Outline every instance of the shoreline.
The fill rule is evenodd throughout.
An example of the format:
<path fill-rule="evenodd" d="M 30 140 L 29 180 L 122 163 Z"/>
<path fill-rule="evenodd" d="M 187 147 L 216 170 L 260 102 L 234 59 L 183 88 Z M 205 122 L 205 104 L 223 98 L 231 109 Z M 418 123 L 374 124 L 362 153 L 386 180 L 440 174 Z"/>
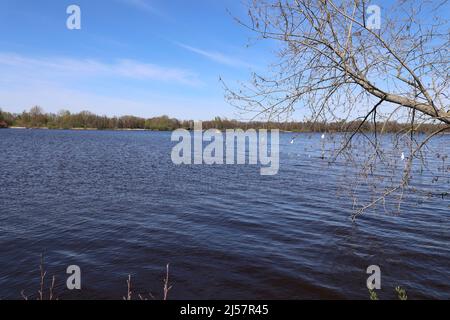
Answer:
<path fill-rule="evenodd" d="M 1 128 L 2 129 L 27 130 L 52 130 L 75 131 L 138 131 L 161 132 L 171 132 L 175 130 L 164 130 L 144 129 L 136 128 L 138 129 L 128 128 L 113 128 L 115 129 L 109 128 L 105 129 L 91 128 L 60 128 L 38 127 L 30 127 L 13 126 L 9 127 Z M 286 133 L 316 133 L 313 131 L 289 131 L 277 129 L 281 132 Z M 223 132 L 230 129 L 228 129 L 209 128 L 217 131 Z M 185 130 L 192 131 L 194 130 L 187 129 Z M 267 130 L 273 130 L 272 128 Z M 317 133 L 321 133 L 318 130 Z M 240 128 L 235 128 L 236 130 Z M 182 129 L 184 128 L 179 128 Z M 241 129 L 244 130 L 246 129 Z M 205 131 L 207 130 L 202 130 Z"/>
<path fill-rule="evenodd" d="M 32 128 L 16 126 L 12 126 L 10 127 L 1 128 L 3 129 L 26 130 L 54 130 L 75 131 L 157 131 L 159 130 L 143 129 L 126 129 L 128 128 L 120 129 L 111 129 L 85 128 L 59 128 L 39 127 L 30 127 Z"/>
<path fill-rule="evenodd" d="M 4 129 L 23 130 L 45 130 L 76 131 L 115 131 L 148 132 L 173 132 L 177 129 L 172 130 L 164 130 L 144 129 L 136 128 L 138 129 L 126 128 L 108 128 L 104 129 L 92 128 L 60 128 L 38 127 L 30 127 L 32 128 L 17 126 L 13 126 L 9 127 L 4 127 L 0 128 L 0 130 Z M 312 133 L 321 134 L 325 133 L 328 134 L 340 134 L 353 133 L 353 131 L 304 131 L 300 131 L 284 130 L 278 129 L 280 133 L 290 133 L 298 135 L 301 134 L 314 134 Z M 210 129 L 217 130 L 222 133 L 228 130 L 232 130 L 241 129 L 245 131 L 249 129 L 245 129 L 237 127 L 232 129 L 224 129 L 212 128 L 204 129 L 203 132 Z M 450 132 L 443 132 L 438 135 L 450 135 Z M 184 129 L 190 131 L 195 131 L 191 129 L 179 128 L 180 129 Z M 417 134 L 427 134 L 424 132 L 417 132 Z M 273 130 L 278 130 L 275 128 L 271 129 L 267 129 L 268 131 Z M 389 131 L 383 134 L 393 134 Z M 368 133 L 374 133 L 369 131 Z"/>

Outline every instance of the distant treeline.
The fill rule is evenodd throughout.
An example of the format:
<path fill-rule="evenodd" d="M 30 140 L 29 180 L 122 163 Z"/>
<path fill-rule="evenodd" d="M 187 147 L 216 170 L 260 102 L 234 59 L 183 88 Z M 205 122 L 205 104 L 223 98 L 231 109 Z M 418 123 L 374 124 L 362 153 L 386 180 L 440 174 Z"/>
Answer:
<path fill-rule="evenodd" d="M 60 129 L 87 129 L 108 130 L 137 129 L 161 131 L 169 131 L 181 128 L 192 130 L 194 127 L 194 120 L 180 120 L 163 116 L 146 119 L 134 116 L 127 116 L 115 117 L 99 116 L 87 111 L 83 111 L 78 113 L 73 113 L 64 110 L 57 113 L 45 113 L 41 107 L 33 107 L 29 111 L 25 111 L 19 114 L 4 112 L 0 109 L 0 128 L 15 127 L 37 128 Z M 303 132 L 334 132 L 355 131 L 359 126 L 361 121 L 345 122 L 346 121 L 328 123 L 322 122 L 267 122 L 259 121 L 246 122 L 234 120 L 224 119 L 217 117 L 213 120 L 207 121 L 202 121 L 203 129 L 235 129 L 240 128 L 246 130 L 251 128 L 256 129 L 278 129 L 286 131 Z M 398 132 L 404 129 L 408 129 L 409 125 L 392 121 L 385 124 L 385 132 Z M 432 132 L 440 128 L 440 125 L 428 124 L 424 124 L 419 127 L 417 131 L 422 132 Z M 370 132 L 375 130 L 375 124 L 368 122 L 361 127 L 361 131 Z M 378 123 L 376 127 L 377 131 L 380 131 L 384 124 Z"/>

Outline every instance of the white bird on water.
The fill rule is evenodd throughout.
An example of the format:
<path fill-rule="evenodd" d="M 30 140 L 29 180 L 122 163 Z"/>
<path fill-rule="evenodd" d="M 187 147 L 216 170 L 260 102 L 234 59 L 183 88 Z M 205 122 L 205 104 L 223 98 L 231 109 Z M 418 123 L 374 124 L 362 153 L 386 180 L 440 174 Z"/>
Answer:
<path fill-rule="evenodd" d="M 401 155 L 401 160 L 404 161 L 405 159 L 405 155 L 403 151 Z"/>
<path fill-rule="evenodd" d="M 294 144 L 294 143 L 298 136 L 298 133 L 297 135 L 293 136 L 290 143 L 293 144 Z"/>
<path fill-rule="evenodd" d="M 325 139 L 325 134 L 322 134 L 321 139 Z"/>

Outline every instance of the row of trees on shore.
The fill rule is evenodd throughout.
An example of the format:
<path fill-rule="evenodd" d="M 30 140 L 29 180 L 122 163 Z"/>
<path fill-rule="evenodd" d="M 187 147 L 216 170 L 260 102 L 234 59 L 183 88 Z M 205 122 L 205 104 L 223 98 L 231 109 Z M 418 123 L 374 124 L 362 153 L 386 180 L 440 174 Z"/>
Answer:
<path fill-rule="evenodd" d="M 169 131 L 181 128 L 192 130 L 194 127 L 194 120 L 180 120 L 164 116 L 155 117 L 147 119 L 129 115 L 118 117 L 99 116 L 88 111 L 83 111 L 78 113 L 74 113 L 64 110 L 57 113 L 47 113 L 41 108 L 36 106 L 19 114 L 15 113 L 5 112 L 0 109 L 0 128 L 15 127 L 61 129 L 82 129 L 115 130 L 136 129 L 162 131 Z M 240 128 L 245 130 L 250 128 L 259 129 L 278 129 L 287 131 L 304 132 L 342 132 L 355 131 L 361 124 L 361 120 L 349 122 L 345 121 L 327 123 L 307 121 L 303 122 L 264 122 L 252 121 L 248 122 L 235 120 L 224 119 L 217 117 L 209 121 L 203 121 L 203 129 L 209 129 L 214 128 L 219 130 Z M 385 132 L 397 132 L 400 130 L 410 128 L 410 125 L 400 123 L 393 121 L 377 124 L 365 122 L 359 130 L 369 132 L 376 130 L 381 131 L 383 127 Z M 434 131 L 440 125 L 430 124 L 422 124 L 416 131 L 425 133 Z"/>

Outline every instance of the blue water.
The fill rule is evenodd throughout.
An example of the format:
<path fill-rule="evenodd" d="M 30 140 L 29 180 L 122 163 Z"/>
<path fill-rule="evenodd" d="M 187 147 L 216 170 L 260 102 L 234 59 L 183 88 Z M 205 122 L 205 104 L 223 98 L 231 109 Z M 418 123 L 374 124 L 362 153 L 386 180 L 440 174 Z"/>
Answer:
<path fill-rule="evenodd" d="M 169 132 L 59 131 L 4 129 L 0 134 L 0 299 L 21 299 L 21 291 L 33 298 L 39 288 L 39 255 L 44 254 L 47 277 L 56 276 L 56 293 L 60 299 L 121 299 L 127 292 L 127 276 L 132 275 L 134 293 L 150 293 L 161 299 L 166 264 L 170 262 L 171 299 L 368 299 L 366 267 L 379 264 L 382 272 L 382 288 L 380 298 L 394 298 L 394 287 L 399 285 L 407 290 L 409 298 L 450 298 L 450 200 L 448 196 L 411 200 L 415 195 L 407 197 L 400 214 L 387 214 L 382 210 L 370 210 L 352 224 L 352 199 L 342 194 L 344 171 L 353 167 L 342 162 L 330 167 L 327 160 L 321 159 L 320 134 L 302 134 L 290 145 L 291 134 L 281 134 L 280 172 L 274 176 L 261 176 L 257 166 L 219 165 L 173 165 L 170 156 L 172 145 Z M 68 291 L 65 286 L 67 265 L 80 265 L 82 272 L 82 291 Z M 431 191 L 448 189 L 449 174 L 443 170 L 439 188 L 428 179 L 418 177 L 418 187 Z M 442 136 L 433 142 L 442 154 L 450 154 L 450 136 Z M 430 164 L 440 166 L 440 159 Z"/>

